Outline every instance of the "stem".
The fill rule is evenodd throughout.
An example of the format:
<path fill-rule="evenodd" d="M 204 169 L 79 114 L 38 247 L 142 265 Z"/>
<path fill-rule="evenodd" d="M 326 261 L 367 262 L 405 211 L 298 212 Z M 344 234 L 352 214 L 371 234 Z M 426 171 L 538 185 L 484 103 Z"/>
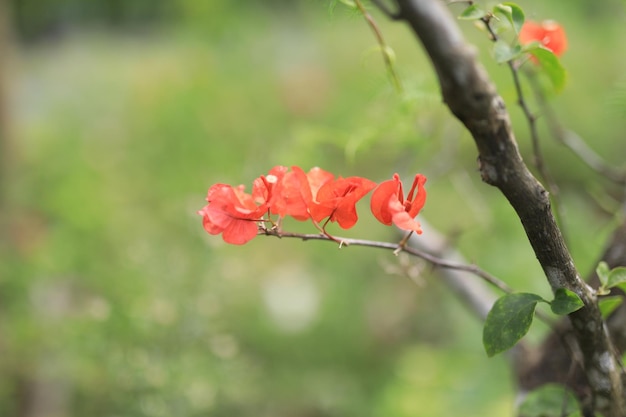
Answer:
<path fill-rule="evenodd" d="M 369 25 L 375 36 L 383 57 L 383 60 L 395 89 L 397 93 L 402 93 L 403 89 L 399 78 L 395 70 L 394 66 L 388 51 L 389 48 L 384 40 L 382 34 L 375 21 L 363 5 L 360 0 L 354 0 L 357 7 Z"/>
<path fill-rule="evenodd" d="M 453 270 L 467 272 L 476 276 L 505 293 L 509 294 L 515 291 L 501 280 L 489 273 L 483 270 L 476 265 L 452 261 L 434 255 L 422 250 L 412 247 L 406 245 L 413 233 L 411 232 L 407 233 L 399 243 L 394 243 L 350 238 L 340 237 L 336 237 L 329 234 L 315 222 L 313 222 L 316 227 L 322 234 L 305 234 L 289 232 L 283 232 L 276 229 L 260 229 L 258 234 L 263 235 L 281 238 L 293 238 L 300 239 L 304 241 L 311 240 L 319 240 L 339 243 L 339 248 L 347 246 L 359 246 L 383 249 L 392 250 L 394 255 L 404 252 L 408 254 L 422 259 L 437 267 Z M 556 331 L 554 320 L 542 312 L 538 310 L 534 313 L 540 320 L 549 325 L 552 329 Z"/>
<path fill-rule="evenodd" d="M 566 129 L 560 124 L 552 107 L 548 105 L 545 95 L 542 90 L 534 75 L 530 70 L 523 73 L 527 76 L 536 99 L 542 111 L 546 118 L 548 126 L 554 138 L 560 143 L 568 148 L 582 161 L 592 169 L 604 177 L 620 185 L 626 185 L 626 171 L 614 168 L 605 162 L 597 153 L 592 150 L 582 138 L 575 133 Z"/>
<path fill-rule="evenodd" d="M 537 169 L 540 177 L 547 186 L 551 196 L 557 221 L 561 227 L 561 233 L 567 243 L 567 236 L 564 224 L 565 215 L 560 200 L 559 189 L 545 164 L 540 144 L 539 135 L 537 127 L 537 118 L 531 111 L 525 99 L 520 80 L 518 63 L 513 60 L 508 60 L 507 64 L 511 72 L 517 97 L 517 103 L 520 107 L 528 123 L 530 133 L 533 152 L 533 163 Z M 491 26 L 489 17 L 485 17 L 480 20 L 485 24 L 493 42 L 495 42 L 500 39 Z"/>
<path fill-rule="evenodd" d="M 339 243 L 343 246 L 359 246 L 390 250 L 394 251 L 395 254 L 402 252 L 418 257 L 430 263 L 435 266 L 462 271 L 469 272 L 481 278 L 493 286 L 506 293 L 512 293 L 513 289 L 504 282 L 475 265 L 456 262 L 444 259 L 413 247 L 407 246 L 405 242 L 395 243 L 331 236 L 321 230 L 322 234 L 305 234 L 279 231 L 274 229 L 260 229 L 259 234 L 281 238 L 296 238 L 304 241 L 311 240 L 334 241 L 332 242 Z"/>

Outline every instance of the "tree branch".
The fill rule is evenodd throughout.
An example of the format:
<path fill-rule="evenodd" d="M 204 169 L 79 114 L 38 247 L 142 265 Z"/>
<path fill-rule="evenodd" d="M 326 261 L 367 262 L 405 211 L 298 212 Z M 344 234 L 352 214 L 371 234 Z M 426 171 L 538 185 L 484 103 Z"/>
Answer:
<path fill-rule="evenodd" d="M 527 70 L 526 74 L 531 86 L 538 104 L 541 108 L 541 112 L 546 118 L 548 127 L 551 132 L 553 137 L 561 144 L 568 148 L 583 162 L 592 169 L 604 177 L 620 185 L 626 185 L 626 170 L 616 168 L 611 166 L 601 157 L 578 135 L 574 132 L 563 127 L 560 123 L 554 111 L 547 101 L 545 95 L 541 89 L 535 75 L 531 72 Z"/>
<path fill-rule="evenodd" d="M 487 287 L 484 280 L 478 280 L 470 271 L 464 270 L 442 268 L 439 272 L 441 277 L 452 291 L 463 304 L 467 307 L 469 311 L 475 314 L 479 320 L 484 321 L 497 298 L 496 294 Z M 413 235 L 409 240 L 410 246 L 435 255 L 441 258 L 461 264 L 466 264 L 464 257 L 455 249 L 448 245 L 444 236 L 422 219 L 420 222 L 425 235 L 421 236 Z M 503 289 L 507 293 L 512 292 L 510 288 L 507 287 Z"/>
<path fill-rule="evenodd" d="M 620 367 L 597 305 L 597 298 L 593 289 L 585 284 L 578 273 L 552 213 L 547 192 L 528 170 L 519 153 L 506 107 L 483 67 L 477 62 L 475 49 L 466 43 L 454 19 L 440 0 L 397 0 L 399 18 L 409 24 L 419 39 L 430 58 L 438 77 L 443 98 L 453 114 L 465 125 L 472 135 L 479 152 L 479 167 L 483 181 L 499 188 L 516 212 L 521 221 L 531 245 L 552 289 L 565 288 L 575 292 L 583 301 L 586 306 L 569 316 L 584 358 L 585 372 L 593 393 L 596 410 L 608 416 L 624 416 Z"/>
<path fill-rule="evenodd" d="M 280 231 L 275 229 L 260 229 L 258 234 L 269 236 L 274 236 L 280 238 L 296 238 L 304 241 L 309 240 L 320 240 L 334 242 L 338 242 L 340 246 L 360 246 L 383 249 L 393 250 L 395 254 L 404 252 L 422 259 L 434 265 L 442 268 L 471 273 L 504 292 L 509 294 L 513 291 L 507 284 L 475 265 L 465 263 L 437 256 L 420 249 L 413 247 L 396 243 L 367 240 L 333 236 L 322 234 L 305 234 Z"/>

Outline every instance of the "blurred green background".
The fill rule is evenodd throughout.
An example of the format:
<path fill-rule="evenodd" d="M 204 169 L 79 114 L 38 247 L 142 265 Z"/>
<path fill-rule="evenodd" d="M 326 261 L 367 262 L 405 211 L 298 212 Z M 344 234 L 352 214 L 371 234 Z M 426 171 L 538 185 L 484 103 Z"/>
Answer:
<path fill-rule="evenodd" d="M 339 3 L 333 10 L 328 1 L 117 0 L 14 0 L 3 3 L 2 17 L 9 27 L 0 59 L 3 77 L 2 160 L 0 275 L 0 416 L 253 416 L 257 417 L 378 416 L 501 416 L 513 413 L 514 391 L 504 357 L 487 359 L 481 344 L 481 327 L 426 267 L 416 283 L 401 272 L 414 262 L 384 251 L 260 237 L 242 247 L 230 246 L 204 232 L 197 214 L 212 183 L 248 184 L 277 164 L 321 167 L 343 176 L 360 175 L 380 182 L 397 172 L 409 180 L 416 171 L 427 174 L 429 198 L 422 217 L 446 234 L 468 259 L 521 290 L 550 295 L 517 219 L 497 191 L 480 182 L 472 140 L 442 104 L 434 75 L 416 40 L 404 25 L 390 22 L 371 8 L 394 53 L 405 92 L 398 96 L 388 80 L 372 34 L 362 19 Z M 592 2 L 580 1 L 520 1 L 529 18 L 560 20 L 569 35 L 570 49 L 562 59 L 569 72 L 568 88 L 551 102 L 564 124 L 576 131 L 611 164 L 623 166 L 626 153 L 626 63 L 623 1 Z M 541 124 L 546 158 L 562 190 L 570 246 L 581 272 L 590 271 L 615 220 L 609 213 L 619 205 L 619 193 L 551 139 Z M 524 157 L 531 161 L 530 146 L 507 67 L 492 64 L 487 37 L 470 23 L 460 22 L 508 102 Z M 370 220 L 366 201 L 358 206 L 362 219 L 354 229 L 337 234 L 387 241 L 398 239 L 393 230 Z M 286 229 L 314 232 L 308 223 L 287 223 Z"/>

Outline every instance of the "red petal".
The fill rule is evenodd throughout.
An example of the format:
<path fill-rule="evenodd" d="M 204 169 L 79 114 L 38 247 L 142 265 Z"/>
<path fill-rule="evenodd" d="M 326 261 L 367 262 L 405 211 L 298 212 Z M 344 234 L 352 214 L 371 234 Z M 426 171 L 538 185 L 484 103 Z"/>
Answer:
<path fill-rule="evenodd" d="M 414 188 L 417 187 L 417 194 L 414 200 L 410 202 L 410 207 L 408 213 L 411 218 L 415 218 L 423 207 L 425 203 L 427 194 L 424 185 L 428 179 L 423 175 L 418 173 L 415 177 L 414 182 L 412 188 L 411 195 Z"/>
<path fill-rule="evenodd" d="M 258 229 L 257 223 L 253 221 L 241 220 L 233 220 L 223 232 L 222 237 L 225 242 L 232 244 L 241 245 L 246 243 L 252 239 L 257 235 Z"/>
<path fill-rule="evenodd" d="M 208 233 L 214 235 L 221 233 L 230 223 L 232 221 L 232 217 L 228 215 L 222 210 L 214 206 L 208 205 L 197 213 L 203 215 L 203 226 Z"/>
<path fill-rule="evenodd" d="M 331 217 L 331 221 L 335 221 L 344 229 L 348 229 L 354 226 L 358 219 L 356 208 L 354 203 L 349 203 L 345 204 L 341 204 L 335 211 Z"/>
<path fill-rule="evenodd" d="M 307 177 L 308 182 L 310 187 L 313 199 L 316 199 L 317 194 L 320 188 L 324 185 L 334 180 L 334 174 L 326 171 L 318 167 L 314 167 L 308 172 Z"/>
<path fill-rule="evenodd" d="M 549 49 L 557 56 L 561 56 L 566 50 L 568 45 L 566 35 L 564 30 L 558 23 L 554 21 L 549 20 L 542 22 L 542 28 L 544 29 L 545 33 L 544 39 L 543 43 L 545 47 Z"/>
<path fill-rule="evenodd" d="M 298 220 L 305 220 L 309 218 L 308 206 L 312 198 L 309 184 L 306 175 L 301 168 L 293 166 L 291 172 L 286 173 L 278 183 L 275 188 L 270 203 L 270 208 L 273 213 L 283 216 L 289 215 Z"/>
<path fill-rule="evenodd" d="M 354 226 L 358 219 L 357 211 L 355 206 L 357 202 L 373 189 L 377 185 L 374 182 L 364 178 L 358 177 L 349 177 L 342 181 L 345 181 L 344 189 L 350 189 L 350 191 L 341 198 L 337 205 L 337 207 L 330 220 L 336 221 L 344 229 L 348 229 Z"/>
<path fill-rule="evenodd" d="M 386 225 L 392 225 L 392 216 L 389 210 L 389 200 L 393 195 L 397 201 L 398 197 L 398 193 L 401 185 L 398 174 L 394 174 L 393 179 L 382 182 L 374 191 L 371 198 L 370 208 L 372 213 L 377 220 Z"/>
<path fill-rule="evenodd" d="M 520 31 L 519 36 L 519 40 L 521 44 L 526 44 L 530 43 L 534 41 L 542 42 L 545 35 L 545 31 L 539 23 L 533 21 L 527 20 L 523 25 Z"/>
<path fill-rule="evenodd" d="M 410 231 L 414 231 L 419 234 L 423 233 L 419 222 L 414 219 L 410 214 L 405 211 L 403 205 L 399 201 L 391 199 L 389 203 L 389 209 L 392 214 L 392 220 L 394 225 L 399 228 L 403 230 Z"/>
<path fill-rule="evenodd" d="M 335 181 L 326 182 L 317 193 L 315 201 L 311 204 L 310 209 L 311 215 L 314 220 L 318 222 L 330 215 L 330 221 L 338 222 L 342 228 L 346 229 L 352 227 L 358 219 L 355 207 L 357 202 L 376 186 L 374 182 L 361 177 L 340 178 Z"/>
<path fill-rule="evenodd" d="M 519 40 L 522 45 L 536 41 L 540 42 L 545 47 L 553 52 L 557 56 L 561 56 L 567 48 L 568 44 L 565 32 L 561 25 L 554 21 L 550 20 L 545 20 L 541 24 L 531 21 L 526 21 L 522 27 L 519 34 Z"/>

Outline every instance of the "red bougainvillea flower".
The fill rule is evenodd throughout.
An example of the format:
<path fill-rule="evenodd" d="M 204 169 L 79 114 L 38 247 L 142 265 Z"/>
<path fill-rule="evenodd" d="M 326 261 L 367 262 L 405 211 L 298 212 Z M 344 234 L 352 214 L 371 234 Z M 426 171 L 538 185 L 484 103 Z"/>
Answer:
<path fill-rule="evenodd" d="M 373 189 L 377 185 L 373 181 L 360 177 L 352 177 L 344 178 L 341 177 L 329 180 L 323 183 L 319 189 L 313 193 L 314 199 L 309 206 L 310 213 L 314 221 L 319 222 L 328 216 L 330 222 L 336 222 L 344 229 L 348 229 L 354 226 L 358 219 L 355 204 L 362 198 Z"/>
<path fill-rule="evenodd" d="M 423 207 L 426 199 L 426 192 L 424 185 L 427 181 L 426 177 L 421 174 L 417 174 L 408 195 L 404 198 L 402 183 L 398 174 L 396 172 L 391 180 L 384 181 L 374 190 L 371 200 L 371 210 L 373 215 L 382 223 L 386 225 L 394 224 L 400 229 L 408 231 L 414 231 L 420 235 L 422 232 L 420 224 L 415 218 Z"/>
<path fill-rule="evenodd" d="M 333 174 L 316 167 L 305 173 L 300 167 L 294 166 L 290 169 L 284 166 L 275 166 L 267 175 L 263 175 L 254 180 L 251 194 L 245 193 L 243 185 L 235 187 L 225 184 L 215 184 L 208 191 L 207 198 L 208 204 L 197 213 L 203 217 L 203 226 L 208 233 L 215 235 L 221 233 L 225 242 L 235 244 L 244 244 L 254 238 L 261 229 L 267 231 L 265 223 L 271 223 L 272 230 L 280 228 L 280 220 L 288 215 L 298 220 L 312 219 L 318 229 L 332 239 L 325 231 L 325 225 L 329 222 L 337 222 L 344 230 L 354 226 L 358 219 L 355 204 L 377 185 L 373 182 L 362 177 L 336 178 Z M 273 215 L 279 216 L 278 223 L 271 219 Z M 324 219 L 328 219 L 322 227 L 318 223 Z"/>
<path fill-rule="evenodd" d="M 373 182 L 362 177 L 335 178 L 333 174 L 315 166 L 307 174 L 298 166 L 293 166 L 290 172 L 285 173 L 279 180 L 275 187 L 269 204 L 271 213 L 281 216 L 290 216 L 298 220 L 305 220 L 312 218 L 316 223 L 328 217 L 330 221 L 336 222 L 344 229 L 352 227 L 358 219 L 355 206 L 358 201 L 377 185 Z"/>
<path fill-rule="evenodd" d="M 282 179 L 285 174 L 289 169 L 285 166 L 275 166 L 270 170 L 266 176 L 261 176 L 254 180 L 252 196 L 254 200 L 257 204 L 264 204 L 270 201 L 275 193 L 275 189 L 277 185 Z"/>
<path fill-rule="evenodd" d="M 312 198 L 311 187 L 306 173 L 299 167 L 293 166 L 291 171 L 285 173 L 278 180 L 273 190 L 269 203 L 271 213 L 284 217 L 288 215 L 301 221 L 311 218 L 308 208 Z"/>
<path fill-rule="evenodd" d="M 519 34 L 519 42 L 524 45 L 536 41 L 540 42 L 544 47 L 552 51 L 556 56 L 560 56 L 566 51 L 568 44 L 564 29 L 556 22 L 551 20 L 546 20 L 540 23 L 532 21 L 526 21 L 522 27 Z"/>
<path fill-rule="evenodd" d="M 207 232 L 214 235 L 222 233 L 223 240 L 228 243 L 241 245 L 253 239 L 257 234 L 258 229 L 257 222 L 267 210 L 267 204 L 263 203 L 258 206 L 251 195 L 244 192 L 244 186 L 233 187 L 225 184 L 215 184 L 208 191 L 207 198 L 208 204 L 197 213 L 203 216 L 203 226 Z"/>

